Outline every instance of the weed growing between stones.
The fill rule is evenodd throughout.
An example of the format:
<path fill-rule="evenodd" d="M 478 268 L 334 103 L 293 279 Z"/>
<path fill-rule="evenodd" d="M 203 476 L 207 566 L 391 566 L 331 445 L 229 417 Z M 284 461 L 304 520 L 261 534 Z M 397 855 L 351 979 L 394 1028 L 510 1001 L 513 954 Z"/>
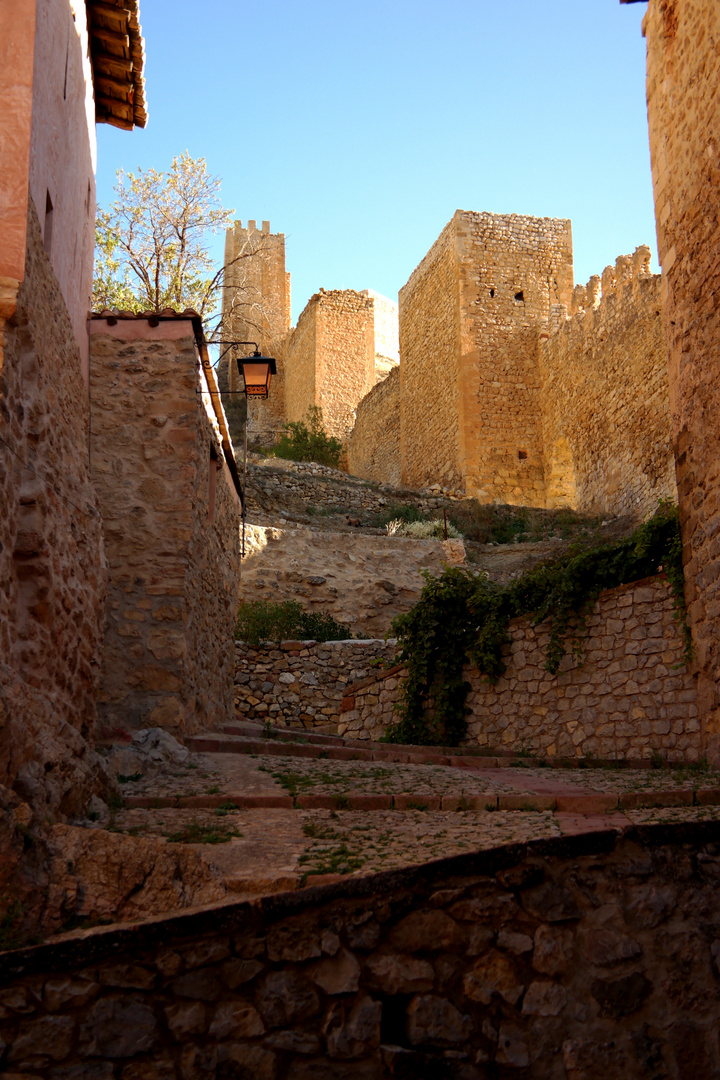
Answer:
<path fill-rule="evenodd" d="M 193 820 L 187 824 L 180 830 L 170 834 L 165 834 L 169 843 L 217 844 L 228 842 L 232 839 L 244 835 L 237 830 L 219 825 L 213 827 L 202 825 L 199 821 Z"/>
<path fill-rule="evenodd" d="M 501 648 L 507 643 L 510 620 L 524 615 L 535 625 L 549 619 L 550 637 L 545 668 L 554 675 L 568 650 L 580 666 L 586 619 L 601 591 L 637 581 L 665 570 L 673 594 L 677 619 L 684 641 L 684 662 L 692 657 L 692 643 L 685 613 L 679 518 L 677 507 L 662 499 L 655 514 L 624 540 L 588 548 L 576 543 L 561 558 L 543 563 L 503 586 L 469 570 L 449 567 L 438 579 L 427 572 L 420 601 L 407 613 L 396 617 L 392 625 L 400 647 L 397 660 L 409 669 L 398 708 L 399 720 L 386 732 L 386 742 L 425 745 L 458 745 L 467 731 L 465 701 L 471 686 L 463 678 L 463 665 L 470 661 L 492 684 L 506 671 Z"/>

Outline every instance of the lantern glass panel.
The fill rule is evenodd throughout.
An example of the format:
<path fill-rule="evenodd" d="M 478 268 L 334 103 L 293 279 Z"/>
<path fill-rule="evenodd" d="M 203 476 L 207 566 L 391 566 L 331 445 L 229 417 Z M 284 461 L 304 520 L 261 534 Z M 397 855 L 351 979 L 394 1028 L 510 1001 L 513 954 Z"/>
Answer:
<path fill-rule="evenodd" d="M 268 362 L 256 363 L 248 363 L 246 360 L 243 364 L 243 372 L 246 384 L 249 386 L 253 385 L 266 387 L 268 382 L 269 366 Z"/>

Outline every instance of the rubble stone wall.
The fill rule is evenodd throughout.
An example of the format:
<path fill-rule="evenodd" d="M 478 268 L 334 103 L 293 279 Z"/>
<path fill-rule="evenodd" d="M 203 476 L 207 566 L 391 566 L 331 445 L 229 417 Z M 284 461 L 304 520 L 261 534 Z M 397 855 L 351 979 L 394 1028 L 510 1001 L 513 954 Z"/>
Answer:
<path fill-rule="evenodd" d="M 171 1077 L 253 1077 L 259 1080 L 382 1080 L 394 1076 L 479 1080 L 491 1076 L 646 1079 L 651 1073 L 672 1078 L 717 1076 L 720 1066 L 718 1047 L 718 823 L 710 822 L 587 833 L 511 846 L 247 903 L 228 903 L 135 926 L 97 929 L 5 956 L 0 977 L 0 1031 L 7 1070 L 42 1078 L 89 1075 L 107 1080 Z"/>
<path fill-rule="evenodd" d="M 704 750 L 698 716 L 696 675 L 682 663 L 682 640 L 674 617 L 673 600 L 663 576 L 603 592 L 587 620 L 581 667 L 573 667 L 573 657 L 566 656 L 556 676 L 544 670 L 549 634 L 547 623 L 534 627 L 525 620 L 513 620 L 504 654 L 507 672 L 491 687 L 474 668 L 466 667 L 465 674 L 470 686 L 467 743 L 488 749 L 525 750 L 548 757 L 649 758 L 654 752 L 669 760 L 699 760 Z M 394 718 L 393 707 L 399 696 L 402 673 L 378 674 L 377 680 L 348 693 L 338 731 L 347 737 L 377 740 Z"/>
<path fill-rule="evenodd" d="M 384 661 L 391 661 L 395 654 L 396 639 L 368 639 L 324 642 L 285 641 L 278 646 L 269 643 L 255 647 L 241 641 L 235 641 L 235 708 L 244 718 L 270 721 L 280 726 L 313 728 L 325 724 L 337 725 L 340 718 L 341 705 L 348 685 L 365 678 Z"/>
<path fill-rule="evenodd" d="M 130 319 L 112 327 L 96 320 L 91 325 L 92 468 L 101 508 L 111 581 L 104 649 L 100 712 L 107 726 L 126 728 L 159 726 L 177 733 L 188 733 L 226 718 L 232 707 L 232 644 L 239 573 L 239 511 L 215 428 L 208 415 L 208 392 L 201 371 L 191 322 L 183 321 L 151 327 L 143 320 Z"/>
<path fill-rule="evenodd" d="M 352 475 L 397 486 L 401 485 L 400 430 L 400 404 L 401 374 L 398 366 L 393 370 L 364 397 L 358 405 L 356 421 L 350 436 L 348 446 L 348 470 Z"/>
<path fill-rule="evenodd" d="M 0 392 L 0 540 L 0 784 L 21 787 L 25 799 L 39 806 L 79 803 L 83 800 L 82 761 L 94 734 L 100 647 L 102 640 L 107 574 L 100 517 L 90 477 L 88 449 L 88 397 L 81 371 L 80 352 L 60 289 L 43 244 L 37 213 L 29 201 L 25 271 L 13 317 L 4 324 Z"/>
<path fill-rule="evenodd" d="M 701 679 L 701 709 L 710 759 L 720 761 L 720 636 L 717 631 L 719 590 L 720 536 L 717 529 L 720 489 L 720 382 L 717 375 L 720 340 L 717 299 L 720 292 L 720 210 L 717 193 L 720 188 L 720 158 L 717 135 L 720 125 L 720 57 L 717 44 L 720 39 L 720 8 L 711 0 L 651 0 L 643 23 L 647 42 L 647 91 L 650 143 L 659 255 L 666 290 L 665 323 L 669 354 L 669 385 L 685 565 L 686 595 Z"/>
<path fill-rule="evenodd" d="M 622 256 L 599 277 L 574 290 L 572 318 L 562 320 L 555 333 L 541 336 L 540 356 L 544 439 L 546 498 L 548 507 L 567 505 L 602 514 L 642 517 L 652 514 L 660 497 L 677 498 L 670 432 L 670 415 L 666 347 L 662 318 L 661 279 L 649 273 L 650 248 L 638 248 L 633 256 Z"/>

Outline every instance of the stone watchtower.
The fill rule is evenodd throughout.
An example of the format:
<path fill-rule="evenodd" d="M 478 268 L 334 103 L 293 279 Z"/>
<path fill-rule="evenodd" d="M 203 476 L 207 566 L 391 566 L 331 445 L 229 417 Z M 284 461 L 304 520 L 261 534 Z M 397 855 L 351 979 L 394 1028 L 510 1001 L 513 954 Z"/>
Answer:
<path fill-rule="evenodd" d="M 571 307 L 573 284 L 571 221 L 567 220 L 458 211 L 400 292 L 401 410 L 401 480 L 407 486 L 422 487 L 435 482 L 462 489 L 482 501 L 542 506 L 544 499 L 543 447 L 540 400 L 539 339 L 558 315 Z"/>
<path fill-rule="evenodd" d="M 290 327 L 290 274 L 285 271 L 285 237 L 283 233 L 271 234 L 269 221 L 263 221 L 259 230 L 254 220 L 249 220 L 245 229 L 239 220 L 227 231 L 224 257 L 225 275 L 223 294 L 223 338 L 228 339 L 256 341 L 264 355 L 274 356 L 277 361 L 277 374 L 273 381 L 268 400 L 248 400 L 248 435 L 252 441 L 267 445 L 275 442 L 286 420 L 284 343 Z M 243 389 L 234 355 L 229 352 L 228 383 L 231 392 Z M 237 350 L 238 355 L 248 354 L 252 347 L 246 346 Z"/>

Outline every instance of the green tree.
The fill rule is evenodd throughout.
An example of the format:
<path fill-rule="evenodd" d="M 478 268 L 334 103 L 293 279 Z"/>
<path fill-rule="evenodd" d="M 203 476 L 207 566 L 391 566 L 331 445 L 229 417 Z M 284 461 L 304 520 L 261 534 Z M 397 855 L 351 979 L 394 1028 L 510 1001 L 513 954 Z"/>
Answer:
<path fill-rule="evenodd" d="M 209 235 L 230 226 L 234 211 L 224 209 L 220 199 L 220 180 L 208 174 L 205 158 L 193 159 L 187 151 L 173 159 L 169 172 L 139 169 L 137 173 L 118 171 L 115 189 L 116 198 L 107 210 L 99 207 L 96 220 L 96 253 L 92 300 L 94 309 L 121 308 L 137 311 L 193 308 L 206 319 L 216 314 L 221 294 L 223 270 L 216 271 L 208 250 Z"/>

